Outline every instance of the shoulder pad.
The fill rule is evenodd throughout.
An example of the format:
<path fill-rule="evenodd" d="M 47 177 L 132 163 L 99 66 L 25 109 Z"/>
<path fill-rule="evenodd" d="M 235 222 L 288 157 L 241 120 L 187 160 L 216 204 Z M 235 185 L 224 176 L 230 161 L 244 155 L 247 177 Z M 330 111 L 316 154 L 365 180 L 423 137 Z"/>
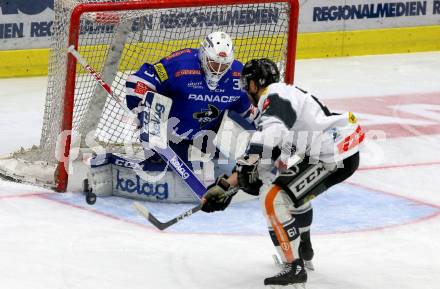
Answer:
<path fill-rule="evenodd" d="M 273 94 L 269 94 L 263 105 L 263 109 L 262 114 L 268 116 L 273 116 L 281 120 L 285 124 L 288 129 L 292 128 L 297 118 L 296 112 L 289 101 L 282 98 L 276 93 L 271 93 Z"/>

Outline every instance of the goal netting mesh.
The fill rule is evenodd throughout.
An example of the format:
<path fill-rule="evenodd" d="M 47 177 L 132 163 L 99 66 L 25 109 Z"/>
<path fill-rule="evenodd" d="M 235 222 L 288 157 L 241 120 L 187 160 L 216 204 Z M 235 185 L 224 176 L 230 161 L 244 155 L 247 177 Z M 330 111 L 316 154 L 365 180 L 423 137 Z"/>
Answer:
<path fill-rule="evenodd" d="M 220 1 L 212 1 L 212 6 L 125 10 L 111 11 L 99 11 L 83 13 L 80 19 L 78 50 L 94 69 L 102 74 L 104 80 L 111 85 L 115 95 L 124 100 L 125 95 L 125 81 L 128 75 L 138 70 L 144 62 L 154 63 L 175 51 L 185 48 L 198 48 L 204 37 L 211 32 L 219 30 L 229 33 L 234 42 L 236 58 L 242 62 L 253 58 L 268 57 L 278 63 L 282 74 L 285 66 L 288 38 L 290 5 L 288 1 L 259 1 L 249 4 L 226 4 L 240 1 Z M 63 114 L 64 99 L 67 78 L 75 77 L 74 104 L 72 127 L 72 135 L 76 142 L 75 146 L 84 146 L 87 139 L 92 140 L 109 151 L 119 150 L 124 143 L 137 143 L 135 128 L 130 118 L 118 104 L 106 94 L 93 77 L 78 64 L 75 72 L 66 71 L 70 18 L 73 8 L 79 4 L 121 2 L 149 2 L 149 0 L 130 1 L 126 0 L 60 0 L 55 2 L 55 20 L 53 26 L 53 41 L 50 54 L 48 83 L 42 132 L 39 146 L 26 156 L 29 161 L 41 160 L 55 164 L 59 155 L 60 146 L 56 144 L 60 138 L 62 122 L 66 120 Z M 190 2 L 185 0 L 183 6 L 188 6 Z"/>

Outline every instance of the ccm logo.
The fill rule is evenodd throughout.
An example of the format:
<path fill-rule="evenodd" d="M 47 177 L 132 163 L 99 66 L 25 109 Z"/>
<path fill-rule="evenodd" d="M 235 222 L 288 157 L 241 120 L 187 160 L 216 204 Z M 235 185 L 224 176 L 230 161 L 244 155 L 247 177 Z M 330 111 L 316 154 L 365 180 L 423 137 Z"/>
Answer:
<path fill-rule="evenodd" d="M 128 168 L 132 168 L 134 167 L 134 163 L 126 160 L 120 159 L 116 159 L 118 160 L 115 160 L 114 164 L 120 166 Z"/>
<path fill-rule="evenodd" d="M 325 168 L 321 166 L 322 167 L 317 167 L 316 169 L 312 171 L 306 176 L 297 184 L 295 186 L 296 192 L 300 192 L 304 189 L 318 177 L 326 170 Z"/>

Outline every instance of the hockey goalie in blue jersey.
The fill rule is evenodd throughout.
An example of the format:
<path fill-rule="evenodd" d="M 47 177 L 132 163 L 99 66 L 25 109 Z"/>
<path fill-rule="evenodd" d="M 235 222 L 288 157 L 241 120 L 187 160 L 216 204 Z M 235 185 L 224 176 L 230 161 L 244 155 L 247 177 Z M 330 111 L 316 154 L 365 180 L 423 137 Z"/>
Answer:
<path fill-rule="evenodd" d="M 176 133 L 182 134 L 191 131 L 188 137 L 190 140 L 198 131 L 215 129 L 218 125 L 225 110 L 232 110 L 244 117 L 250 116 L 250 104 L 245 94 L 241 90 L 239 85 L 240 73 L 243 65 L 238 61 L 234 59 L 233 44 L 229 35 L 223 32 L 213 32 L 206 37 L 202 43 L 200 49 L 193 49 L 189 48 L 177 51 L 153 64 L 146 63 L 135 73 L 129 76 L 126 82 L 126 99 L 128 108 L 139 114 L 137 108 L 144 98 L 147 91 L 152 90 L 170 98 L 174 101 L 169 117 L 175 117 L 180 120 L 179 129 Z"/>
<path fill-rule="evenodd" d="M 235 60 L 233 42 L 228 34 L 218 31 L 210 34 L 203 40 L 199 49 L 186 48 L 175 52 L 153 64 L 147 63 L 143 64 L 139 70 L 127 78 L 126 85 L 126 103 L 128 108 L 135 113 L 141 114 L 147 101 L 148 91 L 153 91 L 172 99 L 173 103 L 170 109 L 169 118 L 176 118 L 179 122 L 175 129 L 176 135 L 183 136 L 177 144 L 171 140 L 168 145 L 191 167 L 188 156 L 188 149 L 194 142 L 196 138 L 204 134 L 207 130 L 216 131 L 220 125 L 223 116 L 226 110 L 235 112 L 239 117 L 250 120 L 251 106 L 246 94 L 241 90 L 239 83 L 241 70 L 243 66 L 239 61 Z M 156 155 L 148 157 L 150 161 L 155 162 L 160 157 Z M 205 142 L 201 150 L 205 149 L 211 145 Z"/>

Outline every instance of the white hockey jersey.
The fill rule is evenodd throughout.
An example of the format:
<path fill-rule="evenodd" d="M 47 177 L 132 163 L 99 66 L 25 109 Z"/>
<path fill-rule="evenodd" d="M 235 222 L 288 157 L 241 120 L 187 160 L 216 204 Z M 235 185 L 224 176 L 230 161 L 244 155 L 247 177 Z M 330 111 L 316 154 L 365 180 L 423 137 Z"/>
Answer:
<path fill-rule="evenodd" d="M 359 151 L 359 144 L 364 140 L 364 135 L 353 113 L 349 112 L 339 114 L 331 113 L 327 107 L 320 103 L 318 99 L 300 88 L 282 83 L 275 83 L 268 86 L 259 100 L 256 114 L 255 123 L 257 130 L 252 136 L 248 148 L 247 154 L 259 154 L 262 158 L 262 162 L 274 161 L 278 168 L 287 165 L 287 160 L 292 154 L 309 156 L 313 159 L 329 163 L 337 163 Z"/>

